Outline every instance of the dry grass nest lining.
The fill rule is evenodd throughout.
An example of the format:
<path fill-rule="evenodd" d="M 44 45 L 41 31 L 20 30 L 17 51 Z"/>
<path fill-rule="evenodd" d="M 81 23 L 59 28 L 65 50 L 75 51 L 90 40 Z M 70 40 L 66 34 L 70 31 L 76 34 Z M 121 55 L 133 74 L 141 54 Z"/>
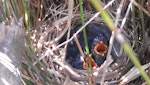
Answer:
<path fill-rule="evenodd" d="M 34 27 L 37 29 L 33 29 L 31 33 L 32 35 L 31 37 L 33 45 L 35 48 L 35 49 L 37 56 L 41 61 L 47 68 L 50 72 L 54 74 L 55 77 L 64 80 L 65 80 L 66 73 L 67 74 L 74 80 L 78 81 L 79 80 L 87 81 L 88 79 L 88 78 L 84 72 L 73 68 L 67 64 L 64 60 L 65 56 L 65 51 L 66 49 L 61 47 L 59 48 L 58 49 L 59 41 L 62 37 L 67 31 L 69 29 L 73 28 L 76 22 L 78 22 L 80 19 L 80 15 L 78 11 L 76 11 L 78 7 L 74 7 L 75 12 L 74 10 L 73 13 L 74 13 L 74 17 L 75 18 L 71 19 L 72 24 L 70 26 L 70 22 L 69 20 L 70 16 L 65 12 L 68 11 L 68 13 L 70 9 L 66 10 L 65 7 L 62 7 L 64 11 L 62 11 L 62 14 L 56 10 L 56 14 L 54 17 L 50 17 L 53 18 L 54 22 L 47 20 L 42 22 L 40 27 Z M 105 79 L 107 80 L 111 80 L 119 78 L 126 72 L 130 69 L 132 65 L 129 60 L 129 63 L 125 62 L 124 66 L 121 65 L 117 67 L 116 68 L 115 63 L 111 65 L 115 67 L 114 71 L 107 73 Z M 89 17 L 93 16 L 93 12 L 85 12 L 85 19 L 86 21 L 90 18 Z M 93 21 L 98 23 L 102 21 L 103 20 L 99 17 L 97 18 Z M 97 81 L 101 80 L 101 75 L 100 75 L 95 78 L 97 79 Z M 102 68 L 100 68 L 100 72 L 99 73 L 101 74 L 102 70 Z M 113 14 L 113 9 L 110 13 L 112 12 L 112 16 Z M 126 68 L 126 66 L 128 67 L 130 68 Z M 56 15 L 59 15 L 59 17 L 57 16 Z M 73 10 L 72 8 L 71 10 Z M 64 16 L 65 15 L 67 16 Z M 120 68 L 121 67 L 123 68 Z"/>
<path fill-rule="evenodd" d="M 85 69 L 84 71 L 78 70 L 73 68 L 64 61 L 65 55 L 65 48 L 58 48 L 58 49 L 54 51 L 55 48 L 57 48 L 58 44 L 60 38 L 59 38 L 61 33 L 64 33 L 61 31 L 65 30 L 66 25 L 67 23 L 65 21 L 61 23 L 63 24 L 53 24 L 51 27 L 47 27 L 46 25 L 44 25 L 38 29 L 33 30 L 32 33 L 34 38 L 32 38 L 33 40 L 33 46 L 35 46 L 35 50 L 37 55 L 37 57 L 39 57 L 44 65 L 50 70 L 51 73 L 52 71 L 54 75 L 55 73 L 55 77 L 59 77 L 60 78 L 65 79 L 65 74 L 68 74 L 70 78 L 76 81 L 88 81 L 87 71 Z M 112 67 L 115 67 L 112 72 L 110 72 L 106 73 L 106 75 L 105 79 L 107 80 L 111 80 L 119 78 L 128 70 L 124 67 L 128 66 L 130 68 L 127 68 L 130 69 L 131 65 L 131 63 L 124 62 L 120 62 L 120 65 L 118 64 L 118 67 L 114 65 L 117 63 L 112 64 Z M 101 74 L 103 73 L 103 69 L 107 64 L 105 63 L 102 67 L 98 69 L 99 70 L 94 73 L 98 72 L 100 74 L 97 76 L 95 76 L 95 79 L 97 79 L 97 81 L 101 80 L 102 76 Z M 120 59 L 120 61 L 125 61 L 121 59 Z M 124 63 L 127 63 L 126 66 Z M 121 66 L 123 64 L 125 65 L 123 66 Z M 74 26 L 70 27 L 73 28 L 73 27 Z"/>

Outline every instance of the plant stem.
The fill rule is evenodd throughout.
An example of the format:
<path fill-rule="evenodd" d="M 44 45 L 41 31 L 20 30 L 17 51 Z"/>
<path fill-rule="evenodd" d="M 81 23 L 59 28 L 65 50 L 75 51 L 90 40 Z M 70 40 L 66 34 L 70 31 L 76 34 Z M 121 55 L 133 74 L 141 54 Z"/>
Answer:
<path fill-rule="evenodd" d="M 115 35 L 115 36 L 122 45 L 125 51 L 129 56 L 129 57 L 132 62 L 138 69 L 140 73 L 147 83 L 149 85 L 150 85 L 150 79 L 144 70 L 143 70 L 139 61 L 135 55 L 131 47 L 125 40 L 122 35 L 117 32 L 114 25 L 113 21 L 105 10 L 103 10 L 103 8 L 99 1 L 97 0 L 91 0 L 91 2 L 92 2 L 94 7 L 100 12 L 101 12 L 101 15 L 105 22 L 111 30 L 114 30 L 116 34 Z"/>

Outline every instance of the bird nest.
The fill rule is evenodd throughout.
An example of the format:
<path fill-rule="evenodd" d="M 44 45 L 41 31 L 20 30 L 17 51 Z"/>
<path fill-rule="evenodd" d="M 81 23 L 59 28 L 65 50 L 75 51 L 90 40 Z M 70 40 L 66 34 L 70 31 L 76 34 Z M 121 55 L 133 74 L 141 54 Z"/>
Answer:
<path fill-rule="evenodd" d="M 46 13 L 45 17 L 38 22 L 36 26 L 31 29 L 31 42 L 34 48 L 35 54 L 29 59 L 32 63 L 28 69 L 31 74 L 32 78 L 28 78 L 29 74 L 23 71 L 24 78 L 28 79 L 34 83 L 54 84 L 61 85 L 86 85 L 89 83 L 97 83 L 110 84 L 110 85 L 114 84 L 141 83 L 145 82 L 142 79 L 139 74 L 134 74 L 139 71 L 134 67 L 127 55 L 124 51 L 119 42 L 115 38 L 113 44 L 110 40 L 112 33 L 105 24 L 103 20 L 97 13 L 90 2 L 84 0 L 83 4 L 84 8 L 85 25 L 81 26 L 81 23 L 78 3 L 72 0 L 68 0 L 68 1 L 53 3 Z M 130 17 L 126 17 L 126 21 L 122 29 L 120 28 L 126 12 L 130 3 L 124 1 L 120 16 L 121 17 L 118 21 L 117 26 L 117 31 L 119 31 L 130 45 L 133 48 L 134 52 L 142 63 L 147 65 L 150 60 L 144 60 L 149 54 L 145 55 L 144 53 L 149 51 L 149 48 L 142 49 L 144 43 L 147 43 L 142 41 L 142 37 L 140 31 L 136 31 L 136 30 L 132 28 Z M 114 22 L 115 21 L 116 11 L 118 7 L 122 4 L 121 1 L 115 1 L 109 5 L 109 2 L 101 2 L 106 7 L 107 11 L 111 16 Z M 90 52 L 90 56 L 86 53 L 85 48 L 84 40 L 82 30 L 85 26 L 85 30 L 86 29 L 89 47 Z M 137 30 L 141 30 L 140 26 L 138 20 L 134 23 L 137 25 Z M 31 67 L 34 66 L 39 70 L 37 72 Z M 91 68 L 89 68 L 88 61 L 92 63 Z M 26 55 L 32 55 L 32 52 L 27 52 Z M 142 58 L 139 54 L 139 51 L 143 53 Z M 146 35 L 144 39 L 148 39 Z M 92 75 L 91 70 L 88 70 L 92 68 Z M 23 59 L 23 63 L 27 63 L 24 61 Z M 133 76 L 129 75 L 133 73 Z M 112 48 L 109 47 L 112 46 Z"/>

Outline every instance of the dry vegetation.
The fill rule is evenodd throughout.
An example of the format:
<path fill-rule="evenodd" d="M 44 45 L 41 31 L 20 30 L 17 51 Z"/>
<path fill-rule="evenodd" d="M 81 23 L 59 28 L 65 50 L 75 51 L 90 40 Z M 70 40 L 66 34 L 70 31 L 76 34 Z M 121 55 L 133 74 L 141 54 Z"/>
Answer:
<path fill-rule="evenodd" d="M 25 37 L 26 35 L 25 45 L 26 47 L 24 52 L 24 56 L 22 60 L 22 84 L 25 85 L 88 85 L 90 79 L 89 78 L 86 70 L 78 70 L 73 68 L 65 62 L 65 54 L 67 43 L 63 44 L 58 42 L 66 33 L 69 40 L 70 31 L 76 25 L 81 23 L 79 8 L 78 0 L 19 0 L 3 0 L 7 3 L 1 1 L 0 7 L 0 22 L 4 21 L 9 22 L 13 18 L 16 23 L 20 23 L 24 24 L 23 27 L 26 31 Z M 122 6 L 120 17 L 118 20 L 117 27 L 122 28 L 122 34 L 128 38 L 132 48 L 142 65 L 147 65 L 144 68 L 150 76 L 150 70 L 149 66 L 150 58 L 150 24 L 149 26 L 150 18 L 150 0 L 142 0 L 139 2 L 134 1 L 130 8 L 132 9 L 126 16 L 126 14 L 129 7 L 130 1 L 126 0 L 122 3 L 120 2 L 123 0 L 119 0 L 113 1 L 109 6 L 109 0 L 100 0 L 104 7 L 108 6 L 106 9 L 109 14 L 115 23 L 116 18 L 116 14 L 118 7 Z M 132 62 L 128 58 L 126 61 L 120 62 L 124 59 L 121 60 L 117 62 L 118 66 L 114 65 L 117 63 L 105 64 L 97 71 L 101 74 L 94 78 L 95 82 L 100 83 L 100 80 L 103 79 L 102 74 L 104 70 L 105 65 L 109 65 L 109 66 L 112 71 L 106 73 L 104 80 L 108 80 L 102 83 L 111 85 L 116 84 L 130 84 L 135 85 L 140 84 L 144 85 L 146 84 L 144 80 L 140 75 L 136 74 L 137 70 L 129 71 L 133 66 Z M 90 2 L 89 0 L 83 0 L 83 4 L 84 12 L 85 22 L 87 22 L 95 16 L 97 12 Z M 89 23 L 104 23 L 104 22 L 100 15 L 96 17 Z M 127 19 L 123 25 L 122 22 L 125 17 Z M 23 22 L 19 21 L 20 18 L 23 18 Z M 123 79 L 122 76 L 126 76 Z M 124 80 L 126 77 L 127 81 Z"/>

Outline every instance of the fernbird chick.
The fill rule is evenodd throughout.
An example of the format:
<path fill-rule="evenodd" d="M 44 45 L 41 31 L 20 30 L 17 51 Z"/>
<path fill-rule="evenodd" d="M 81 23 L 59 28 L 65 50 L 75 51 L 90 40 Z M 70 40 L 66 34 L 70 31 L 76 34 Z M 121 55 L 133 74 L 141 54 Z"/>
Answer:
<path fill-rule="evenodd" d="M 93 66 L 94 66 L 93 68 L 97 67 L 97 65 L 100 66 L 102 65 L 106 58 L 107 53 L 109 45 L 109 40 L 111 35 L 111 31 L 106 27 L 104 25 L 93 23 L 90 24 L 85 27 L 86 29 L 87 38 L 90 54 L 91 54 L 90 57 L 93 62 L 95 62 Z M 87 56 L 83 59 L 85 59 L 84 62 L 81 58 L 82 56 L 79 51 L 74 40 L 70 41 L 72 42 L 69 42 L 67 47 L 66 54 L 66 62 L 68 62 L 73 68 L 80 69 L 86 69 L 85 63 L 89 60 L 87 60 Z M 78 39 L 83 51 L 84 51 L 85 55 L 87 55 L 85 51 L 85 45 L 83 36 L 83 32 L 80 32 L 77 36 Z M 74 28 L 71 32 L 71 36 L 79 29 L 81 25 L 78 25 L 74 27 Z M 115 56 L 117 55 L 113 49 L 111 55 Z"/>

